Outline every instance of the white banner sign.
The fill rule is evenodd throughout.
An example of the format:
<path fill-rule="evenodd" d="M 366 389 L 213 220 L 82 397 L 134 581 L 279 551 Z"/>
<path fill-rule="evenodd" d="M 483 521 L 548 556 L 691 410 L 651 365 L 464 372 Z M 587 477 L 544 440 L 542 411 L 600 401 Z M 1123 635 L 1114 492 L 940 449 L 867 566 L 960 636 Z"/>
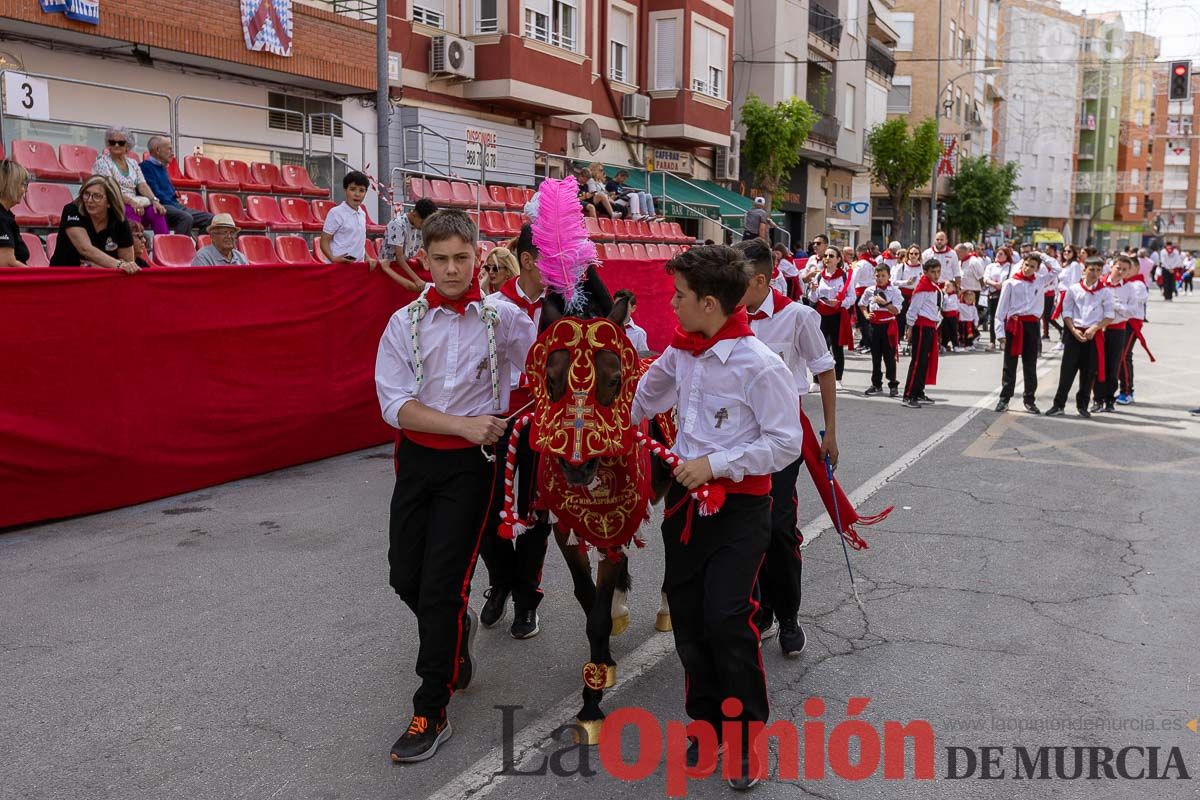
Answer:
<path fill-rule="evenodd" d="M 498 165 L 497 148 L 497 135 L 494 131 L 466 128 L 465 165 L 469 168 L 479 169 L 481 165 L 490 171 L 495 171 Z"/>
<path fill-rule="evenodd" d="M 657 149 L 653 150 L 654 170 L 675 173 L 691 174 L 691 154 L 676 150 Z"/>
<path fill-rule="evenodd" d="M 47 81 L 14 72 L 6 72 L 4 84 L 5 100 L 5 114 L 29 119 L 48 120 L 50 116 Z"/>

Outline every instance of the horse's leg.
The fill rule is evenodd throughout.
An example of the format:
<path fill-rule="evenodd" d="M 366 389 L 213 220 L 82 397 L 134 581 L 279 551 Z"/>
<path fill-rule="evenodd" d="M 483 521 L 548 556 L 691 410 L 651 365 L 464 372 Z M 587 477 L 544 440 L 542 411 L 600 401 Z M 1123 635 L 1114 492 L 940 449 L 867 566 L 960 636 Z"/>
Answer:
<path fill-rule="evenodd" d="M 616 682 L 617 666 L 610 652 L 610 640 L 613 630 L 612 604 L 614 592 L 619 589 L 625 592 L 629 587 L 628 559 L 623 558 L 618 562 L 606 559 L 600 562 L 597 574 L 595 602 L 588 615 L 587 628 L 591 658 L 584 671 L 583 707 L 577 720 L 583 734 L 582 740 L 587 744 L 594 745 L 598 743 L 600 727 L 605 716 L 600 706 L 604 689 L 612 687 Z"/>
<path fill-rule="evenodd" d="M 671 632 L 673 628 L 667 596 L 664 590 L 660 592 L 660 607 L 657 613 L 655 627 L 656 631 L 663 632 Z"/>
<path fill-rule="evenodd" d="M 591 569 L 587 553 L 574 544 L 568 544 L 568 534 L 561 531 L 555 526 L 554 531 L 555 539 L 570 573 L 573 583 L 574 594 L 585 614 L 589 614 L 595 603 L 596 587 L 591 574 Z"/>

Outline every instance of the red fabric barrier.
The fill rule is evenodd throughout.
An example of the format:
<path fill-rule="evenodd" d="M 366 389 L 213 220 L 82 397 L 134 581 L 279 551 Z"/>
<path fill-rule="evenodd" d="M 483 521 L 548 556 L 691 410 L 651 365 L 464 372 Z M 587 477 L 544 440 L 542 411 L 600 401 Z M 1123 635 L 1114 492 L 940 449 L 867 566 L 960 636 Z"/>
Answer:
<path fill-rule="evenodd" d="M 646 330 L 650 349 L 660 352 L 668 346 L 678 322 L 670 305 L 674 290 L 673 278 L 664 270 L 665 260 L 653 260 L 605 260 L 599 273 L 606 286 L 614 293 L 623 288 L 633 291 L 637 299 L 637 307 L 633 320 Z"/>
<path fill-rule="evenodd" d="M 155 269 L 133 276 L 95 269 L 0 270 L 0 476 L 0 527 L 109 509 L 171 495 L 389 441 L 392 433 L 380 416 L 372 379 L 378 341 L 390 314 L 413 298 L 390 280 L 359 265 L 276 266 Z"/>

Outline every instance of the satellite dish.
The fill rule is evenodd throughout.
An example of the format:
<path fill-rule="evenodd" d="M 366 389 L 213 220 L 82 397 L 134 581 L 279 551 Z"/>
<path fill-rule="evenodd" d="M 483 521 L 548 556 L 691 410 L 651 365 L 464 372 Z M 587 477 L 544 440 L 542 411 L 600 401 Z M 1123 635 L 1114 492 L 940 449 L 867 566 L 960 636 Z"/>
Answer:
<path fill-rule="evenodd" d="M 455 69 L 461 69 L 465 61 L 465 50 L 461 41 L 452 40 L 447 47 L 447 59 L 450 65 Z"/>
<path fill-rule="evenodd" d="M 584 147 L 589 153 L 594 154 L 600 149 L 602 142 L 602 136 L 598 123 L 592 118 L 587 118 L 582 125 L 582 133 L 581 140 Z"/>

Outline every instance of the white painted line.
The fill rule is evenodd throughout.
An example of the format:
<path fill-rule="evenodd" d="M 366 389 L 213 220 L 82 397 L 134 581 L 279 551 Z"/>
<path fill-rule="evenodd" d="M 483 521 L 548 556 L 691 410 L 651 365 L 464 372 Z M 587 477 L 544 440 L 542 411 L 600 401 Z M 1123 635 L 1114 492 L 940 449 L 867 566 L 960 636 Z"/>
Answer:
<path fill-rule="evenodd" d="M 982 410 L 995 402 L 1000 392 L 996 389 L 961 414 L 950 423 L 890 464 L 849 495 L 850 501 L 856 506 L 870 498 L 874 493 L 964 426 Z M 498 774 L 503 768 L 503 744 L 496 747 L 427 798 L 431 800 L 476 800 L 490 794 L 506 782 L 510 776 Z M 539 718 L 522 729 L 515 735 L 512 750 L 514 763 L 520 766 L 536 756 L 555 730 L 573 719 L 581 703 L 578 692 L 574 692 L 563 699 Z M 632 682 L 656 666 L 666 657 L 674 653 L 674 639 L 672 635 L 656 634 L 619 662 L 620 677 L 616 686 L 605 693 L 606 704 L 612 709 L 610 700 Z M 822 515 L 803 527 L 806 532 L 806 546 L 816 539 L 821 530 L 830 526 L 828 515 Z M 1039 377 L 1051 367 L 1051 361 L 1039 368 Z M 811 530 L 816 532 L 810 539 L 807 532 Z"/>

